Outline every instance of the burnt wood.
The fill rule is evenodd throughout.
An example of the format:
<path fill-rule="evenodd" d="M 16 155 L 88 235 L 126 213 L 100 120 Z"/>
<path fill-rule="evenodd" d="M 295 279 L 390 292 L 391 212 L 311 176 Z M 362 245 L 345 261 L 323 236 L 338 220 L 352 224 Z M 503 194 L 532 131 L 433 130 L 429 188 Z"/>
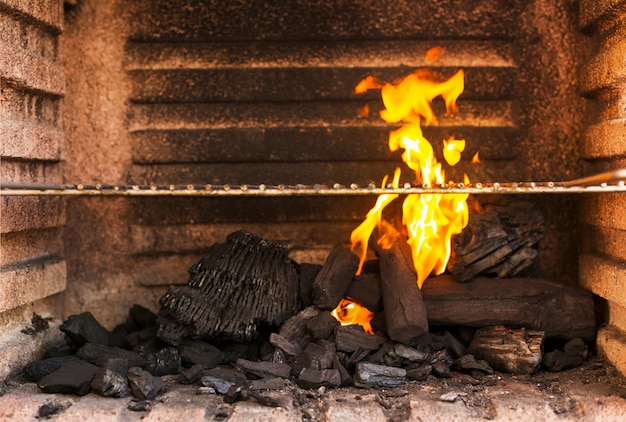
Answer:
<path fill-rule="evenodd" d="M 214 245 L 203 257 L 201 261 L 190 269 L 190 280 L 186 286 L 172 286 L 160 301 L 158 337 L 167 342 L 177 346 L 186 335 L 193 338 L 220 337 L 240 341 L 248 341 L 255 337 L 258 324 L 279 325 L 296 312 L 298 308 L 299 280 L 295 264 L 288 259 L 289 244 L 285 242 L 271 242 L 248 232 L 238 231 L 229 235 L 225 243 Z"/>
<path fill-rule="evenodd" d="M 538 252 L 535 246 L 543 236 L 545 229 L 544 216 L 530 202 L 516 201 L 505 204 L 485 204 L 483 208 L 475 199 L 470 208 L 469 223 L 460 234 L 454 236 L 452 254 L 447 266 L 450 273 L 459 281 L 467 281 L 480 274 L 489 274 L 501 277 L 512 277 L 533 264 Z"/>
<path fill-rule="evenodd" d="M 402 243 L 406 243 L 404 238 L 398 236 L 396 241 L 389 249 L 376 248 L 379 256 L 382 297 L 385 315 L 387 335 L 393 340 L 404 343 L 408 343 L 413 339 L 428 332 L 428 323 L 426 310 L 421 291 L 417 285 L 417 278 L 412 260 L 403 249 Z"/>
<path fill-rule="evenodd" d="M 332 249 L 324 265 L 314 280 L 312 288 L 313 300 L 316 306 L 323 310 L 334 310 L 345 295 L 352 280 L 358 268 L 359 262 L 359 258 L 351 252 L 349 248 L 338 246 Z"/>
<path fill-rule="evenodd" d="M 591 342 L 595 337 L 596 327 L 594 300 L 591 293 L 579 287 L 565 285 L 538 278 L 514 278 L 506 279 L 479 277 L 465 283 L 458 283 L 449 274 L 427 279 L 422 287 L 429 323 L 434 326 L 458 326 L 485 327 L 499 324 L 545 331 L 546 336 L 567 339 L 578 337 Z"/>

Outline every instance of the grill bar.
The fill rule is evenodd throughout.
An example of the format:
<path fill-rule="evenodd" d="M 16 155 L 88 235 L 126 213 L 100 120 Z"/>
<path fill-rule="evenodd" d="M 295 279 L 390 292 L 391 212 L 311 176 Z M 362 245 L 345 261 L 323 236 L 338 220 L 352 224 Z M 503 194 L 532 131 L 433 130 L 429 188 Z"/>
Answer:
<path fill-rule="evenodd" d="M 222 197 L 235 196 L 273 197 L 278 196 L 341 196 L 398 194 L 402 195 L 413 194 L 554 194 L 571 193 L 602 193 L 619 192 L 626 193 L 626 168 L 579 179 L 562 182 L 522 182 L 455 184 L 436 186 L 422 186 L 406 184 L 401 187 L 377 187 L 372 184 L 365 186 L 336 184 L 331 186 L 325 185 L 263 185 L 200 185 L 196 184 L 182 185 L 108 185 L 104 184 L 84 185 L 21 183 L 3 183 L 0 187 L 0 195 L 7 196 L 185 196 L 218 196 Z"/>

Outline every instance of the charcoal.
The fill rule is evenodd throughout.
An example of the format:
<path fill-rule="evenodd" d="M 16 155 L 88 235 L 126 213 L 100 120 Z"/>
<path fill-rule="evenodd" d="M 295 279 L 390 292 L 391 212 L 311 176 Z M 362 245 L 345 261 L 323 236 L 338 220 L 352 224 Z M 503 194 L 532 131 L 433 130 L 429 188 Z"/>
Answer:
<path fill-rule="evenodd" d="M 143 412 L 147 412 L 151 410 L 152 408 L 152 402 L 149 400 L 133 399 L 133 400 L 128 401 L 127 408 L 132 411 Z"/>
<path fill-rule="evenodd" d="M 307 321 L 306 326 L 313 339 L 326 339 L 330 337 L 333 333 L 335 329 L 339 326 L 339 322 L 328 312 L 320 312 L 318 315 Z"/>
<path fill-rule="evenodd" d="M 152 400 L 165 391 L 165 387 L 161 378 L 154 376 L 147 371 L 137 367 L 132 367 L 127 370 L 128 381 L 134 396 L 141 400 Z"/>
<path fill-rule="evenodd" d="M 453 335 L 449 332 L 445 331 L 443 335 L 444 346 L 453 358 L 458 358 L 464 356 L 466 352 L 466 347 Z"/>
<path fill-rule="evenodd" d="M 315 343 L 311 343 L 305 348 L 304 353 L 309 356 L 310 362 L 309 367 L 313 369 L 320 369 L 318 370 L 328 369 L 332 367 L 332 362 L 335 351 L 328 348 Z"/>
<path fill-rule="evenodd" d="M 346 352 L 352 352 L 360 348 L 368 350 L 378 350 L 381 345 L 381 338 L 375 335 L 371 335 L 365 332 L 361 326 L 355 325 L 349 325 L 347 326 L 337 326 L 335 334 L 335 342 L 338 350 Z"/>
<path fill-rule="evenodd" d="M 147 327 L 140 330 L 131 332 L 125 335 L 125 339 L 131 347 L 129 348 L 134 348 L 140 345 L 154 342 L 155 344 L 158 340 L 156 336 L 158 330 L 158 326 L 150 326 L 152 327 Z"/>
<path fill-rule="evenodd" d="M 287 379 L 291 373 L 291 369 L 289 365 L 285 364 L 269 362 L 255 362 L 243 359 L 238 359 L 236 362 L 236 367 L 247 373 L 261 378 L 268 377 L 279 377 Z"/>
<path fill-rule="evenodd" d="M 537 330 L 513 329 L 502 326 L 495 326 L 477 330 L 467 352 L 479 359 L 487 361 L 491 367 L 498 371 L 516 374 L 532 374 L 539 368 L 542 358 L 542 350 L 545 333 Z"/>
<path fill-rule="evenodd" d="M 294 356 L 301 355 L 302 351 L 298 345 L 291 342 L 286 338 L 280 335 L 281 334 L 271 333 L 269 340 L 272 345 L 285 353 L 290 356 Z"/>
<path fill-rule="evenodd" d="M 587 358 L 588 351 L 587 346 L 581 338 L 575 338 L 566 343 L 563 350 L 555 350 L 544 354 L 542 362 L 542 366 L 549 371 L 556 372 L 567 370 L 581 365 Z"/>
<path fill-rule="evenodd" d="M 63 356 L 61 357 L 54 357 L 31 362 L 24 367 L 22 371 L 23 373 L 30 381 L 37 382 L 43 377 L 52 373 L 59 369 L 62 365 L 72 360 L 80 360 L 74 356 Z"/>
<path fill-rule="evenodd" d="M 433 369 L 432 365 L 424 365 L 415 368 L 407 369 L 406 371 L 406 375 L 409 380 L 416 381 L 422 381 L 426 380 L 431 373 Z"/>
<path fill-rule="evenodd" d="M 71 402 L 60 402 L 56 401 L 51 403 L 45 403 L 40 406 L 37 413 L 37 419 L 49 419 L 54 416 L 62 414 L 65 410 L 71 406 Z"/>
<path fill-rule="evenodd" d="M 98 369 L 91 383 L 91 389 L 97 394 L 107 397 L 116 397 L 120 398 L 126 396 L 128 383 L 127 379 L 128 363 L 127 359 L 118 359 L 109 359 L 104 367 Z"/>
<path fill-rule="evenodd" d="M 87 362 L 73 359 L 65 363 L 56 371 L 43 377 L 37 382 L 37 386 L 44 392 L 49 393 L 74 394 L 82 396 L 90 392 L 90 384 L 98 369 L 98 367 Z"/>
<path fill-rule="evenodd" d="M 403 384 L 407 381 L 405 369 L 401 368 L 379 365 L 366 362 L 357 362 L 354 378 L 354 385 L 358 387 L 365 388 L 379 387 L 384 388 L 390 388 L 399 386 Z"/>
<path fill-rule="evenodd" d="M 301 303 L 302 307 L 306 307 L 313 304 L 312 286 L 317 274 L 321 271 L 322 266 L 317 264 L 303 263 L 299 267 L 300 282 L 299 287 L 299 296 Z"/>
<path fill-rule="evenodd" d="M 430 356 L 429 353 L 423 352 L 413 348 L 407 346 L 401 343 L 394 344 L 393 353 L 398 357 L 402 358 L 410 362 L 424 362 Z"/>
<path fill-rule="evenodd" d="M 205 376 L 201 377 L 201 383 L 206 387 L 211 387 L 221 394 L 226 394 L 228 390 L 232 385 L 241 384 L 247 381 L 247 377 L 241 372 L 230 369 L 219 367 L 207 371 Z"/>
<path fill-rule="evenodd" d="M 127 323 L 130 327 L 135 328 L 131 331 L 137 331 L 145 329 L 150 327 L 154 327 L 158 324 L 156 323 L 157 317 L 155 313 L 148 309 L 138 304 L 134 304 L 129 311 L 129 315 L 127 319 Z"/>
<path fill-rule="evenodd" d="M 432 364 L 432 374 L 440 378 L 452 378 L 453 376 L 449 366 L 446 363 L 442 361 L 437 361 Z"/>
<path fill-rule="evenodd" d="M 315 389 L 321 387 L 328 387 L 333 388 L 341 386 L 341 375 L 338 369 L 321 369 L 323 370 L 308 368 L 304 368 L 300 373 L 296 382 L 297 382 L 298 386 L 305 389 Z"/>
<path fill-rule="evenodd" d="M 454 361 L 454 367 L 461 371 L 472 371 L 476 370 L 482 372 L 486 374 L 492 374 L 494 371 L 485 360 L 476 360 L 474 356 L 470 354 L 468 354 L 459 358 Z"/>
<path fill-rule="evenodd" d="M 320 313 L 320 310 L 314 306 L 309 306 L 287 320 L 281 327 L 279 331 L 280 335 L 286 338 L 290 341 L 296 341 L 301 347 L 305 347 L 310 341 L 310 335 L 306 326 L 308 321 L 316 316 Z"/>
<path fill-rule="evenodd" d="M 76 350 L 72 347 L 66 343 L 62 343 L 64 344 L 60 344 L 52 346 L 45 351 L 42 359 L 62 357 L 73 355 L 75 354 Z"/>
<path fill-rule="evenodd" d="M 364 306 L 374 313 L 379 313 L 383 311 L 380 271 L 379 261 L 366 261 L 362 273 L 358 276 L 354 277 L 347 291 L 346 296 Z"/>
<path fill-rule="evenodd" d="M 244 343 L 236 342 L 227 342 L 225 343 L 220 343 L 220 349 L 224 355 L 223 363 L 234 363 L 238 359 L 256 360 L 259 356 L 259 342 L 253 342 Z"/>
<path fill-rule="evenodd" d="M 143 367 L 152 374 L 156 376 L 179 374 L 182 368 L 181 361 L 181 357 L 177 349 L 173 347 L 168 347 L 160 350 L 156 353 L 146 357 L 146 363 Z"/>
<path fill-rule="evenodd" d="M 336 308 L 340 301 L 345 296 L 349 286 L 359 266 L 359 258 L 348 248 L 340 246 L 336 246 L 331 251 L 325 263 L 316 277 L 313 283 L 313 300 L 316 306 L 321 309 L 330 311 Z"/>
<path fill-rule="evenodd" d="M 345 367 L 340 361 L 338 356 L 335 354 L 333 357 L 333 365 L 332 369 L 338 370 L 340 375 L 340 386 L 345 387 L 353 385 L 353 378 Z"/>
<path fill-rule="evenodd" d="M 77 349 L 88 343 L 105 345 L 109 345 L 109 331 L 102 327 L 92 314 L 88 312 L 83 312 L 85 313 L 70 316 L 67 320 L 63 322 L 59 328 L 63 332 L 64 332 L 69 342 Z"/>
<path fill-rule="evenodd" d="M 80 359 L 103 368 L 109 359 L 121 358 L 122 359 L 127 359 L 129 367 L 146 365 L 146 359 L 134 352 L 115 347 L 110 347 L 98 344 L 88 343 L 78 350 L 77 355 Z"/>
<path fill-rule="evenodd" d="M 203 364 L 196 364 L 191 367 L 183 371 L 178 381 L 182 384 L 194 384 L 202 377 L 204 368 Z"/>
<path fill-rule="evenodd" d="M 225 243 L 213 245 L 200 261 L 190 269 L 190 278 L 186 286 L 172 286 L 160 300 L 158 337 L 176 347 L 186 335 L 195 338 L 220 338 L 236 341 L 248 341 L 258 336 L 258 325 L 278 326 L 298 311 L 299 280 L 296 265 L 287 257 L 291 246 L 286 242 L 271 242 L 248 232 L 238 231 L 229 235 Z"/>

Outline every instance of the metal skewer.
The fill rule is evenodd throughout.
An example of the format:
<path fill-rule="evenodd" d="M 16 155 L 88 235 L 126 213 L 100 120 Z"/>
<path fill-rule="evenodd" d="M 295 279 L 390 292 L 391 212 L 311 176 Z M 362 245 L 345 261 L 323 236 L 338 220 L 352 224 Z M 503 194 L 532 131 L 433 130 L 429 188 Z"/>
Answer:
<path fill-rule="evenodd" d="M 466 185 L 461 183 L 429 186 L 421 186 L 406 184 L 400 187 L 378 187 L 373 184 L 362 186 L 356 184 L 346 185 L 335 184 L 331 186 L 318 184 L 314 185 L 226 185 L 200 185 L 196 184 L 182 185 L 110 185 L 104 184 L 86 185 L 4 182 L 0 186 L 0 196 L 139 196 L 143 197 L 166 196 L 178 196 L 187 197 L 210 196 L 228 197 L 235 196 L 271 197 L 282 196 L 347 196 L 393 194 L 520 194 L 593 193 L 608 193 L 613 192 L 626 193 L 626 168 L 563 182 L 513 182 L 473 183 Z"/>

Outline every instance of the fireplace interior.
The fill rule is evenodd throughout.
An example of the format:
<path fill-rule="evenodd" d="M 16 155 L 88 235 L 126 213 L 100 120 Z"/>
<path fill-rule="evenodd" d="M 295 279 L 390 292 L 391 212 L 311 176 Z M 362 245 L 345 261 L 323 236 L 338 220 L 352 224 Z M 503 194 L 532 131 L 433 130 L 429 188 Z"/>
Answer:
<path fill-rule="evenodd" d="M 377 91 L 355 96 L 354 85 L 369 75 L 392 82 L 418 69 L 429 68 L 446 78 L 461 68 L 465 71 L 465 90 L 458 100 L 458 114 L 446 115 L 442 100 L 432 102 L 439 121 L 423 129 L 442 162 L 441 140 L 453 136 L 467 141 L 461 161 L 447 175 L 459 183 L 465 172 L 472 182 L 564 181 L 626 167 L 626 0 L 352 1 L 192 1 L 0 0 L 0 33 L 1 171 L 3 183 L 163 185 L 378 185 L 400 165 L 405 182 L 413 182 L 398 152 L 390 152 L 386 144 L 389 131 L 398 127 L 380 120 L 381 101 Z M 335 245 L 349 245 L 350 234 L 376 201 L 373 195 L 167 197 L 2 195 L 0 297 L 2 378 L 13 376 L 62 336 L 56 328 L 69 316 L 91 311 L 108 330 L 124 320 L 133 303 L 157 311 L 159 299 L 171 285 L 187 284 L 189 267 L 232 232 L 243 229 L 268 239 L 291 241 L 291 257 L 295 262 L 322 264 Z M 626 194 L 597 192 L 577 194 L 500 195 L 502 200 L 522 199 L 530 202 L 544 215 L 546 228 L 536 260 L 524 273 L 593 292 L 598 324 L 593 351 L 624 377 L 626 367 Z M 53 327 L 35 335 L 23 334 L 36 313 Z M 426 56 L 433 47 L 442 48 L 436 57 Z M 480 163 L 471 162 L 478 151 Z"/>

